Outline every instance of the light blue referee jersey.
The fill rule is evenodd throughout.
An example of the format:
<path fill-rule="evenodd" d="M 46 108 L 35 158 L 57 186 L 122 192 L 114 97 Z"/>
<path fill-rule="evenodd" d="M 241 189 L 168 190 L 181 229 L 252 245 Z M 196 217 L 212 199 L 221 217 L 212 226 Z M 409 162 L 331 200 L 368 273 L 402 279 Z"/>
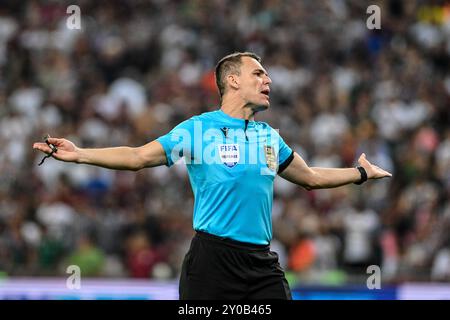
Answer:
<path fill-rule="evenodd" d="M 268 244 L 272 238 L 272 218 L 273 186 L 275 175 L 285 168 L 293 159 L 293 151 L 286 144 L 277 132 L 266 123 L 234 118 L 219 110 L 192 117 L 179 124 L 167 134 L 156 139 L 162 144 L 170 167 L 184 156 L 195 199 L 193 217 L 193 229 L 238 241 L 256 244 Z"/>

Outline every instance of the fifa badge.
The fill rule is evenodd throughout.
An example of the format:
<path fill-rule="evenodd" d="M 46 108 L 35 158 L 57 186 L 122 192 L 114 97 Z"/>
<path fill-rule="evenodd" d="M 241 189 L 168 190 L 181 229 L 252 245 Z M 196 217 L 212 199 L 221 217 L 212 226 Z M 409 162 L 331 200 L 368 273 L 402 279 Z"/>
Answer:
<path fill-rule="evenodd" d="M 237 144 L 220 144 L 218 145 L 219 155 L 221 160 L 227 167 L 232 168 L 239 162 L 240 156 L 239 149 L 239 145 Z"/>

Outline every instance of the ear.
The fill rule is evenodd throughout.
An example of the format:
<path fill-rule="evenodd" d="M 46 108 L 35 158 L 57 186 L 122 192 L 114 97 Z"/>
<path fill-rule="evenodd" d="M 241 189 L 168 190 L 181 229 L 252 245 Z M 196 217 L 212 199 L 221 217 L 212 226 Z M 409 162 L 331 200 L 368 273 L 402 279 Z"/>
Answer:
<path fill-rule="evenodd" d="M 226 78 L 227 82 L 229 86 L 235 89 L 238 89 L 240 86 L 240 80 L 238 76 L 234 74 L 229 74 Z"/>

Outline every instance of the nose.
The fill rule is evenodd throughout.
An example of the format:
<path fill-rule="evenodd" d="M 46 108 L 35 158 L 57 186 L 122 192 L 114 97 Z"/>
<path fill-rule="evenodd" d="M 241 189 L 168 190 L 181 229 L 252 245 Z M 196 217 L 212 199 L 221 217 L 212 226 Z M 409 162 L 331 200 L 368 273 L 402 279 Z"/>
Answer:
<path fill-rule="evenodd" d="M 267 75 L 265 78 L 265 84 L 271 84 L 272 82 L 271 78 Z"/>

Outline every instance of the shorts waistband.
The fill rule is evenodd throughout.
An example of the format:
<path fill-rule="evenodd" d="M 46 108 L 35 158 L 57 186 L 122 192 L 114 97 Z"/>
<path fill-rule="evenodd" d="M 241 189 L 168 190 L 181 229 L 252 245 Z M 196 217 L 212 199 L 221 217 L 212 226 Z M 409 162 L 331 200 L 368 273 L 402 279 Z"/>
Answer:
<path fill-rule="evenodd" d="M 233 247 L 235 248 L 248 250 L 255 251 L 266 251 L 270 249 L 270 245 L 262 245 L 243 242 L 235 240 L 228 238 L 222 237 L 201 231 L 196 230 L 196 237 L 200 238 L 214 241 L 214 242 Z"/>

